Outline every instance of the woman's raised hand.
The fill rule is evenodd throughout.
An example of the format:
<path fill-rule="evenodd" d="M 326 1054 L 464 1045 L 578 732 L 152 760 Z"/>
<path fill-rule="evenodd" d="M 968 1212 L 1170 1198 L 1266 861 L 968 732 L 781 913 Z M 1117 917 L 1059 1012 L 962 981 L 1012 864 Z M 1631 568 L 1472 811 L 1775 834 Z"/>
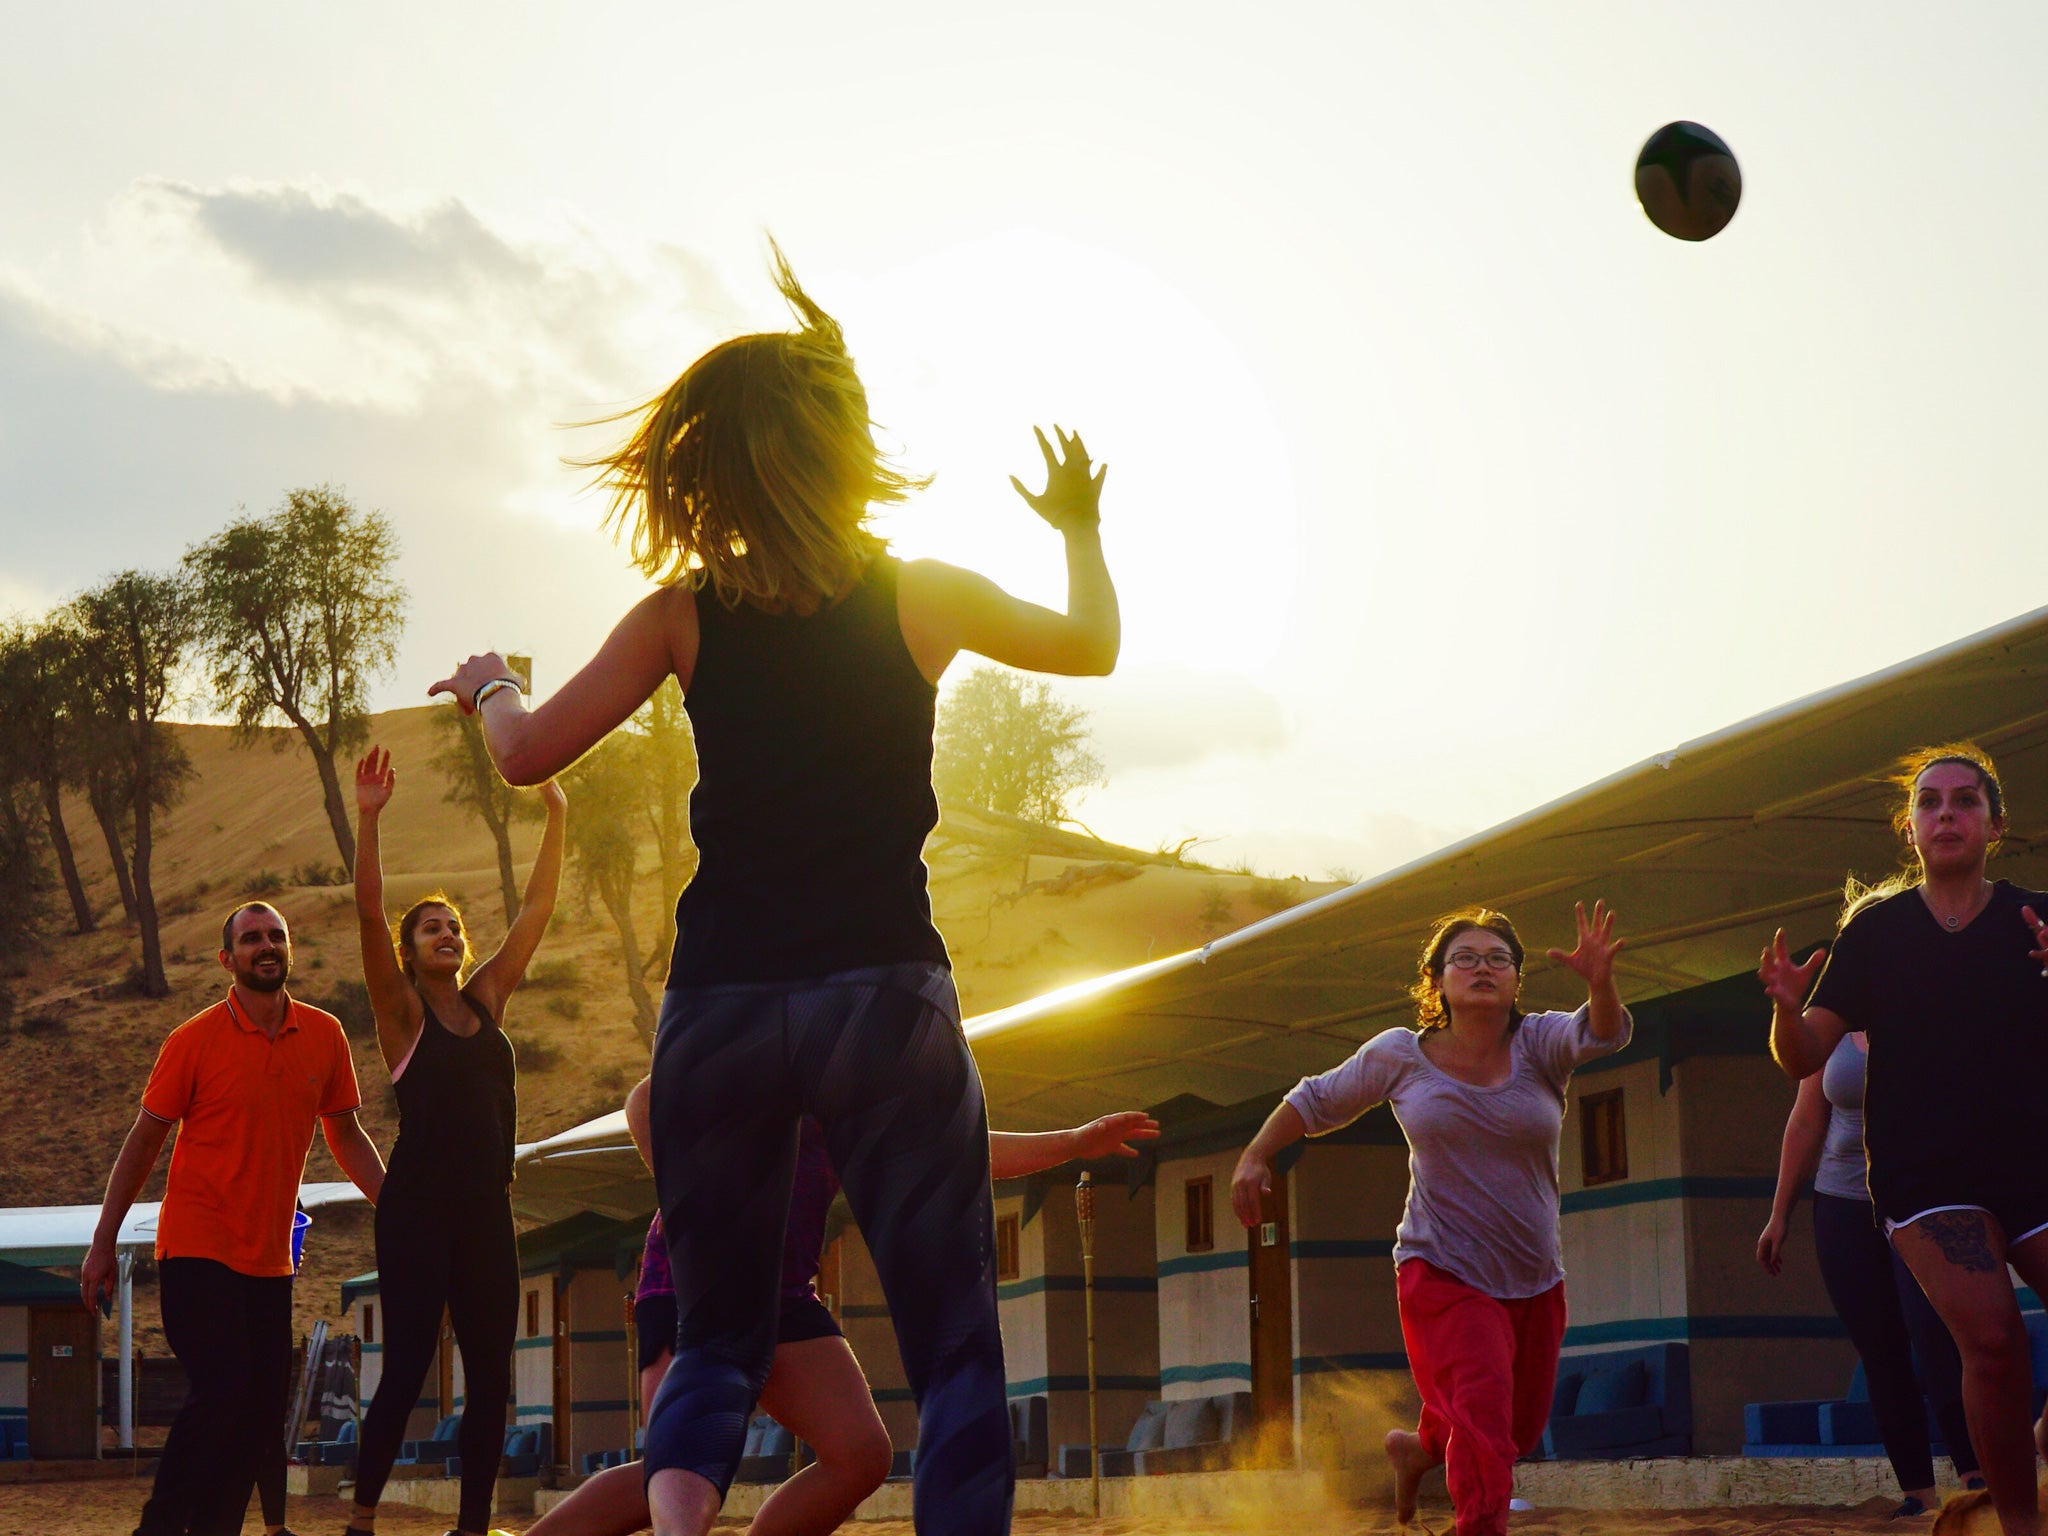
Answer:
<path fill-rule="evenodd" d="M 395 785 L 395 770 L 391 769 L 388 751 L 373 747 L 356 765 L 355 790 L 359 812 L 373 813 L 381 810 L 390 801 Z"/>
<path fill-rule="evenodd" d="M 1605 906 L 1604 900 L 1597 900 L 1590 920 L 1582 901 L 1575 904 L 1578 945 L 1569 953 L 1554 947 L 1547 952 L 1551 960 L 1565 965 L 1580 975 L 1593 990 L 1612 982 L 1615 958 L 1627 941 L 1614 937 L 1615 913 Z"/>
<path fill-rule="evenodd" d="M 1062 533 L 1090 530 L 1099 524 L 1099 499 L 1107 468 L 1106 464 L 1091 470 L 1089 457 L 1079 433 L 1067 434 L 1056 424 L 1054 430 L 1060 448 L 1057 455 L 1041 429 L 1033 428 L 1048 470 L 1045 492 L 1034 496 L 1015 475 L 1010 482 L 1036 513 Z"/>
<path fill-rule="evenodd" d="M 1792 962 L 1784 933 L 1781 928 L 1775 934 L 1772 944 L 1762 952 L 1758 971 L 1759 979 L 1775 1007 L 1791 1015 L 1799 1015 L 1803 1010 L 1815 977 L 1826 960 L 1827 951 L 1824 947 L 1815 951 L 1803 965 Z"/>
<path fill-rule="evenodd" d="M 559 814 L 565 810 L 568 802 L 565 791 L 557 780 L 551 778 L 542 785 L 539 791 L 542 802 L 547 811 L 552 814 Z"/>
<path fill-rule="evenodd" d="M 429 689 L 429 697 L 442 693 L 449 693 L 465 715 L 473 712 L 472 698 L 485 683 L 514 675 L 505 657 L 498 653 L 484 653 L 470 656 L 450 677 L 436 682 Z"/>

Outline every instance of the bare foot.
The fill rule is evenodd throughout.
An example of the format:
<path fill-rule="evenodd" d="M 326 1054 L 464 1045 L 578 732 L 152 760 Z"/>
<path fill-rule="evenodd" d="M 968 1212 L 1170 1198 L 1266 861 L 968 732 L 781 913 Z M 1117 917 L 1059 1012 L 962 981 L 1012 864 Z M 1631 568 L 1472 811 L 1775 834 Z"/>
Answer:
<path fill-rule="evenodd" d="M 1395 1473 L 1395 1510 L 1397 1522 L 1404 1526 L 1413 1523 L 1416 1515 L 1419 1484 L 1424 1474 L 1437 1464 L 1414 1432 L 1396 1429 L 1388 1432 L 1384 1441 L 1385 1452 Z"/>

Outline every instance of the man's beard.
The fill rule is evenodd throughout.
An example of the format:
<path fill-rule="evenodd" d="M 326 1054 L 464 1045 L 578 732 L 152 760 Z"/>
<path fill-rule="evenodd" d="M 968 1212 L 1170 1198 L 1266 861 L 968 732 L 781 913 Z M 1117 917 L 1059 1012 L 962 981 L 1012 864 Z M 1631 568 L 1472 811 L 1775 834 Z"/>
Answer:
<path fill-rule="evenodd" d="M 282 989 L 289 978 L 291 967 L 289 957 L 279 956 L 280 963 L 276 971 L 267 973 L 258 969 L 236 970 L 236 982 L 249 991 L 258 994 L 270 994 Z"/>

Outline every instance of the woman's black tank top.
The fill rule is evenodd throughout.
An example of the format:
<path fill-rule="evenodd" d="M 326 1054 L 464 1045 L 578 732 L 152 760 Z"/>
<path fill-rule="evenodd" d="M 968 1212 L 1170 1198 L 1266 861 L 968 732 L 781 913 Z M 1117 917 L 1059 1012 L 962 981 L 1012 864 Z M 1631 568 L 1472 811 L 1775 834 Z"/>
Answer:
<path fill-rule="evenodd" d="M 699 854 L 698 871 L 679 899 L 669 986 L 800 980 L 857 968 L 916 961 L 949 963 L 943 941 L 932 923 L 921 850 L 939 815 L 930 777 L 936 689 L 919 671 L 903 640 L 897 612 L 897 560 L 877 555 L 845 598 L 813 614 L 769 613 L 745 604 L 729 608 L 707 589 L 696 595 L 700 645 L 685 701 L 695 739 L 700 775 L 691 798 L 691 829 Z"/>
<path fill-rule="evenodd" d="M 401 1125 L 386 1177 L 411 1195 L 456 1199 L 503 1195 L 512 1179 L 517 1117 L 515 1052 L 510 1040 L 480 1005 L 465 995 L 464 1000 L 478 1019 L 479 1029 L 467 1038 L 450 1032 L 427 1007 L 419 1038 L 395 1086 Z"/>

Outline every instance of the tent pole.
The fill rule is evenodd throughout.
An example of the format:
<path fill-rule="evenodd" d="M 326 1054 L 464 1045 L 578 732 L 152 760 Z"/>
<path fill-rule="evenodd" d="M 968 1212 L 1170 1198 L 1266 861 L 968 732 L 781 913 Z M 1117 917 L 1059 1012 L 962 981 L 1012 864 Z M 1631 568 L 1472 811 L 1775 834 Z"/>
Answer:
<path fill-rule="evenodd" d="M 118 1346 L 119 1350 L 118 1386 L 119 1402 L 119 1448 L 132 1451 L 134 1444 L 133 1278 L 134 1253 L 131 1248 L 123 1248 L 118 1255 L 119 1301 Z"/>

